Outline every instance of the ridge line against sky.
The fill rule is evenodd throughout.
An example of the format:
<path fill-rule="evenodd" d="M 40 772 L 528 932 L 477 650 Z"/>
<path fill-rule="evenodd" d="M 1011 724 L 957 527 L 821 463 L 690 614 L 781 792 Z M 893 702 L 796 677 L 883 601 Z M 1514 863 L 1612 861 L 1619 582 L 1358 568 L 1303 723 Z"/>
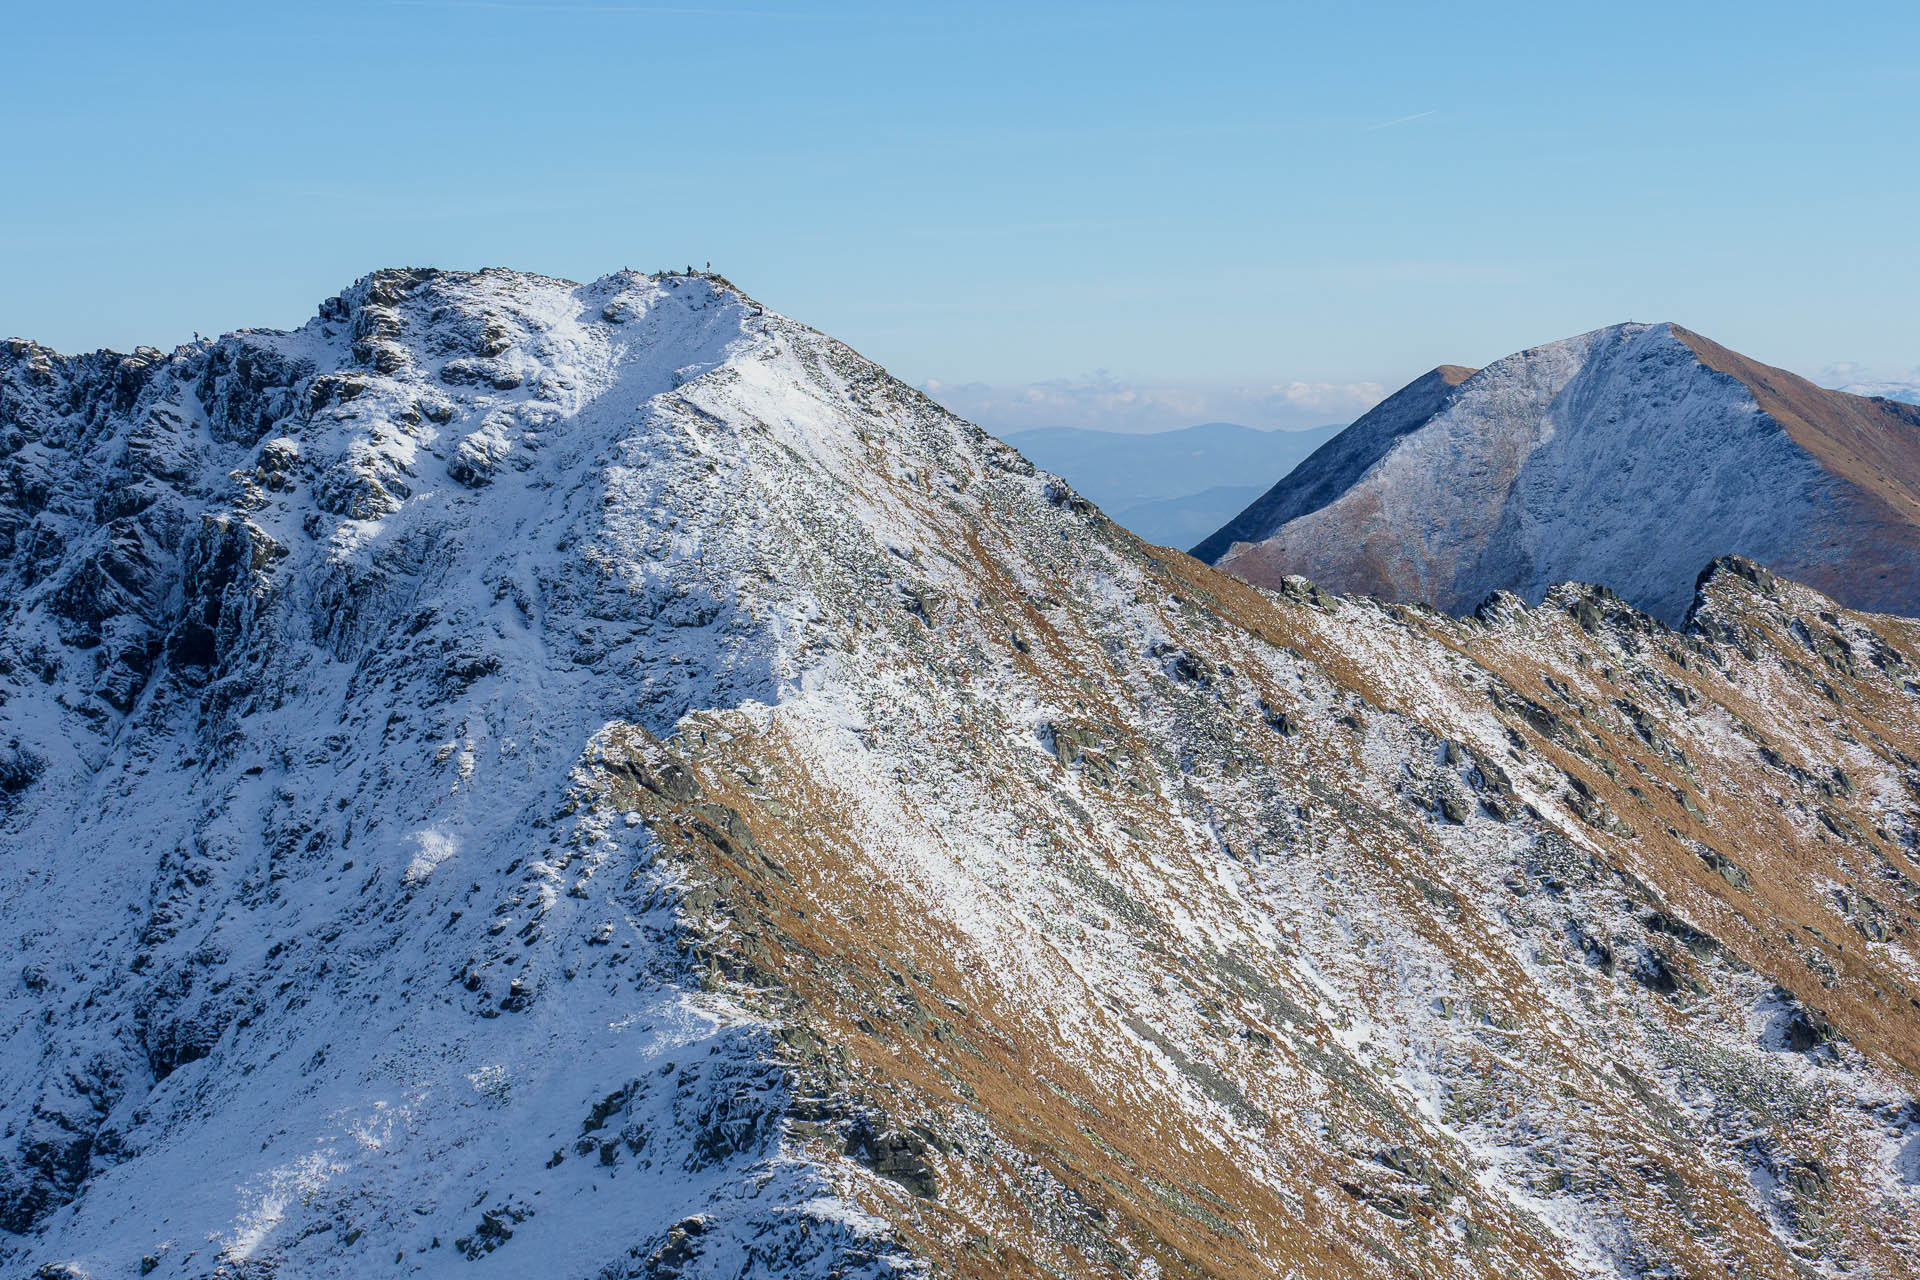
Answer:
<path fill-rule="evenodd" d="M 295 327 L 348 281 L 383 265 L 510 266 L 575 278 L 709 261 L 770 305 L 840 337 L 906 379 L 976 405 L 987 426 L 1017 430 L 1053 402 L 1108 413 L 1124 430 L 1221 418 L 1270 427 L 1334 421 L 1440 362 L 1471 365 L 1626 319 L 1678 321 L 1758 360 L 1805 372 L 1857 365 L 1859 380 L 1905 379 L 1920 358 L 1910 299 L 1920 293 L 1920 254 L 1901 254 L 1920 195 L 1920 7 L 1869 1 L 1823 19 L 1791 4 L 1616 4 L 1600 15 L 1503 2 L 1444 12 L 1425 5 L 982 5 L 909 11 L 878 3 L 624 4 L 569 0 L 354 0 L 262 6 L 217 0 L 183 10 L 111 1 L 16 8 L 0 51 L 0 105 L 21 135 L 59 143 L 15 149 L 0 218 L 0 331 L 70 350 L 158 345 L 246 326 Z M 369 50 L 411 50 L 403 76 Z"/>

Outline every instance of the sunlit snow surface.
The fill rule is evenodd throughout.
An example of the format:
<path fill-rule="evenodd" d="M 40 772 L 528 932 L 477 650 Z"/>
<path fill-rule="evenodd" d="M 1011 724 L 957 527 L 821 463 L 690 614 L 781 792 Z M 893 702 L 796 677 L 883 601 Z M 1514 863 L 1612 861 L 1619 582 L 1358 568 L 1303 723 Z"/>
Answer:
<path fill-rule="evenodd" d="M 1842 1240 L 1881 1249 L 1920 1202 L 1909 1082 L 1846 1045 L 1794 1049 L 1783 1028 L 1801 1009 L 1723 951 L 1697 965 L 1704 987 L 1669 1000 L 1629 975 L 1653 941 L 1621 844 L 1573 812 L 1569 768 L 1594 777 L 1592 736 L 1553 756 L 1497 698 L 1554 670 L 1558 715 L 1634 738 L 1613 697 L 1630 687 L 1649 744 L 1681 738 L 1718 806 L 1759 766 L 1750 729 L 1716 704 L 1673 703 L 1655 677 L 1704 660 L 1666 638 L 1582 639 L 1561 604 L 1533 616 L 1510 598 L 1477 627 L 1360 604 L 1277 604 L 1113 531 L 1064 486 L 823 335 L 761 309 L 718 279 L 616 275 L 588 285 L 493 272 L 370 276 L 296 334 L 247 333 L 174 353 L 61 361 L 23 344 L 8 357 L 10 604 L 0 719 L 7 851 L 0 943 L 21 971 L 0 993 L 6 1263 L 100 1275 L 271 1275 L 860 1276 L 916 1271 L 915 1248 L 1003 1243 L 1064 1273 L 1152 1275 L 1178 1258 L 1137 1234 L 1090 1232 L 1064 1182 L 1141 1186 L 1242 1253 L 1242 1274 L 1392 1274 L 1381 1240 L 1438 1274 L 1623 1275 L 1691 1228 L 1644 1190 L 1652 1152 L 1725 1194 L 1707 1224 L 1753 1220 L 1771 1275 L 1783 1273 L 1806 1228 L 1773 1178 L 1817 1134 L 1883 1229 Z M 869 914 L 889 932 L 842 957 L 850 1008 L 813 1011 L 888 1066 L 927 1057 L 964 1084 L 964 1041 L 912 1040 L 856 979 L 906 990 L 915 963 L 950 976 L 914 999 L 1037 1078 L 1007 1099 L 921 1101 L 955 1142 L 934 1202 L 803 1134 L 773 1005 L 702 970 L 693 917 L 733 929 L 654 825 L 664 807 L 607 779 L 656 748 L 745 806 L 806 887 L 790 896 L 823 931 Z M 1688 675 L 1731 703 L 1756 689 L 1773 745 L 1796 760 L 1849 769 L 1863 821 L 1913 832 L 1900 769 L 1811 716 L 1800 676 L 1765 662 L 1740 677 Z M 1020 1146 L 1047 1136 L 1052 1107 L 1068 1136 L 1157 1146 L 1090 1172 Z M 1486 785 L 1481 760 L 1512 773 L 1506 818 L 1439 808 Z M 1459 1172 L 1454 1185 L 1391 1167 L 1402 1142 Z M 1665 792 L 1627 815 L 1647 833 L 1686 819 Z M 1904 940 L 1878 942 L 1875 963 L 1919 978 Z M 1681 876 L 1675 908 L 1733 927 Z M 1245 1203 L 1168 1185 L 1204 1168 Z M 1618 965 L 1582 956 L 1588 934 L 1613 937 Z M 1874 697 L 1906 699 L 1897 675 L 1872 675 Z M 1424 1236 L 1385 1213 L 1420 1201 Z M 1780 819 L 1812 840 L 1809 801 Z M 1758 878 L 1770 852 L 1737 850 Z"/>
<path fill-rule="evenodd" d="M 176 352 L 111 438 L 89 440 L 60 485 L 170 487 L 185 519 L 248 520 L 275 554 L 272 595 L 199 690 L 156 675 L 124 720 L 88 697 L 89 653 L 52 681 L 9 687 L 0 726 L 43 770 L 9 820 L 1 946 L 36 976 L 3 989 L 8 1144 L 93 1136 L 85 1195 L 0 1251 L 120 1276 L 151 1254 L 164 1274 L 208 1274 L 220 1261 L 269 1260 L 300 1276 L 462 1272 L 488 1213 L 510 1229 L 513 1251 L 556 1275 L 589 1275 L 691 1214 L 714 1215 L 704 1247 L 715 1273 L 801 1274 L 816 1256 L 855 1267 L 875 1224 L 840 1202 L 821 1170 L 781 1154 L 775 1118 L 784 1099 L 752 1019 L 692 981 L 674 944 L 670 886 L 649 865 L 647 830 L 568 803 L 570 770 L 609 719 L 669 730 L 684 709 L 775 698 L 799 681 L 806 606 L 778 583 L 742 580 L 700 519 L 716 480 L 697 412 L 662 408 L 660 395 L 732 361 L 739 405 L 795 450 L 833 450 L 805 430 L 814 408 L 773 383 L 772 361 L 790 362 L 739 295 L 701 283 L 617 276 L 586 287 L 502 273 L 441 284 L 436 313 L 406 304 L 410 363 L 346 401 L 280 421 L 295 480 L 284 491 L 227 478 L 257 453 L 251 441 L 215 439 L 194 386 L 213 363 L 205 349 Z M 590 1159 L 543 1167 L 577 1139 L 593 1103 L 634 1079 L 659 1076 L 648 1171 L 600 1177 Z M 354 323 L 343 316 L 289 334 L 249 333 L 220 342 L 221 356 L 263 352 L 307 371 L 353 368 Z M 490 324 L 509 349 L 484 365 L 479 392 L 438 374 Z M 14 614 L 11 654 L 60 651 L 55 623 L 32 605 Z M 715 1107 L 735 1114 L 752 1139 L 714 1156 L 690 1150 Z M 115 470 L 135 433 L 171 478 Z M 512 980 L 565 993 L 501 1013 Z M 489 471 L 478 490 L 451 479 L 449 460 Z"/>

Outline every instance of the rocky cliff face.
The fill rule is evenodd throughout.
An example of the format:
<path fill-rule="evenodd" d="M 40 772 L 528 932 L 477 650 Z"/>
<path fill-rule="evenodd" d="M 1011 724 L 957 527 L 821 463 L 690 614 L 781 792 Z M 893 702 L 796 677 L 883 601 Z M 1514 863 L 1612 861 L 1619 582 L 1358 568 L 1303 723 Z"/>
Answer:
<path fill-rule="evenodd" d="M 1920 413 L 1910 406 L 1830 391 L 1727 350 L 1678 326 L 1629 324 L 1519 353 L 1477 372 L 1435 370 L 1354 425 L 1195 551 L 1197 555 L 1263 586 L 1302 572 L 1334 589 L 1428 602 L 1451 612 L 1468 611 L 1493 590 L 1511 590 L 1536 603 L 1561 580 L 1601 583 L 1675 627 L 1684 619 L 1698 567 L 1717 556 L 1740 553 L 1858 608 L 1920 614 Z"/>
<path fill-rule="evenodd" d="M 1741 560 L 1717 564 L 1680 632 L 1590 589 L 1496 599 L 1475 619 L 1338 598 L 1295 578 L 1268 594 L 1121 532 L 1075 493 L 825 336 L 756 307 L 720 279 L 615 275 L 585 286 L 509 273 L 384 272 L 357 283 L 296 334 L 247 333 L 176 352 L 66 358 L 16 342 L 0 363 L 6 623 L 0 645 L 0 946 L 16 961 L 0 986 L 0 1256 L 19 1274 L 733 1276 L 1907 1274 L 1920 1239 L 1920 979 L 1912 944 L 1920 919 L 1920 624 L 1850 612 Z"/>

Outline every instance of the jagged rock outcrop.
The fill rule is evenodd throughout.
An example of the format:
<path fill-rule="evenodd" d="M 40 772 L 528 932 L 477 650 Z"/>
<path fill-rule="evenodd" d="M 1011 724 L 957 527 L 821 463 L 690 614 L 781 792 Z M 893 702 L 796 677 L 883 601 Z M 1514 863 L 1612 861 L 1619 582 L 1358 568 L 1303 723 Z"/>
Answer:
<path fill-rule="evenodd" d="M 1858 609 L 1920 614 L 1920 408 L 1825 389 L 1739 355 L 1677 325 L 1625 324 L 1516 354 L 1478 371 L 1438 369 L 1398 393 L 1326 445 L 1194 553 L 1262 586 L 1301 573 L 1333 589 L 1467 612 L 1493 590 L 1510 590 L 1535 603 L 1558 581 L 1602 583 L 1671 626 L 1681 623 L 1698 566 L 1719 555 L 1741 554 Z"/>
<path fill-rule="evenodd" d="M 1920 997 L 1912 942 L 1920 925 L 1920 624 L 1851 612 L 1744 559 L 1711 565 L 1679 630 L 1587 587 L 1491 599 L 1473 619 L 1340 596 L 1295 578 L 1270 594 L 1122 533 L 1079 495 L 832 340 L 749 302 L 720 278 L 616 275 L 584 285 L 510 273 L 379 272 L 292 334 L 247 333 L 169 353 L 66 358 L 17 342 L 0 362 L 5 590 L 0 592 L 0 946 L 16 965 L 0 997 L 0 1260 L 19 1274 L 735 1276 L 1472 1276 L 1903 1273 L 1920 1243 Z"/>

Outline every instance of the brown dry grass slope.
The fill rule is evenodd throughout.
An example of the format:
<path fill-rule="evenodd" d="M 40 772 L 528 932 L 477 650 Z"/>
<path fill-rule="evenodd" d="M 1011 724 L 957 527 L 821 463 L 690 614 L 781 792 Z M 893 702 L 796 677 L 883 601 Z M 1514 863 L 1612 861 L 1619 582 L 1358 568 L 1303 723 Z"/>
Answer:
<path fill-rule="evenodd" d="M 1701 632 L 1673 633 L 1601 594 L 1568 593 L 1533 611 L 1507 600 L 1481 621 L 1330 597 L 1300 585 L 1273 596 L 1187 558 L 1142 547 L 1091 512 L 1156 639 L 1128 629 L 1075 581 L 1033 582 L 1003 530 L 969 529 L 971 591 L 942 603 L 916 632 L 911 662 L 885 643 L 853 657 L 904 688 L 887 716 L 837 747 L 780 708 L 713 713 L 661 744 L 636 731 L 609 756 L 606 786 L 648 821 L 689 879 L 686 915 L 713 981 L 743 992 L 780 1025 L 796 1088 L 788 1141 L 814 1154 L 846 1157 L 850 1189 L 943 1274 L 975 1276 L 1570 1276 L 1612 1269 L 1790 1277 L 1841 1258 L 1881 1276 L 1910 1274 L 1919 1238 L 1896 1170 L 1920 1060 L 1920 866 L 1915 859 L 1920 777 L 1920 624 L 1848 612 L 1750 566 L 1723 567 L 1704 588 Z M 1005 716 L 1009 690 L 1048 708 L 1050 745 Z M 671 769 L 698 781 L 678 799 L 644 782 Z"/>

